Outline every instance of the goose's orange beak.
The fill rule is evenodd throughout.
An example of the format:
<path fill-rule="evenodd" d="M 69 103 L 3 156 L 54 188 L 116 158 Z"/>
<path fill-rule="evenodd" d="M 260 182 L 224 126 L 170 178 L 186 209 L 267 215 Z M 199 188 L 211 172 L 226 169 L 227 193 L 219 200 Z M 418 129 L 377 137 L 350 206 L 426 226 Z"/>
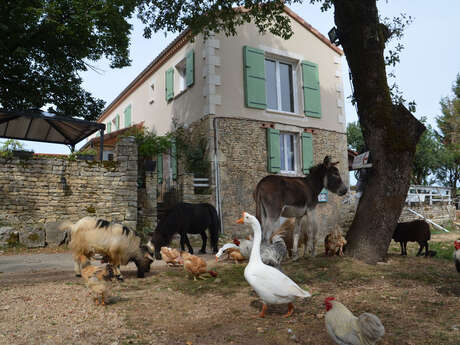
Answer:
<path fill-rule="evenodd" d="M 241 218 L 236 221 L 236 223 L 240 224 L 244 224 L 244 218 L 245 212 L 243 212 L 243 214 Z"/>

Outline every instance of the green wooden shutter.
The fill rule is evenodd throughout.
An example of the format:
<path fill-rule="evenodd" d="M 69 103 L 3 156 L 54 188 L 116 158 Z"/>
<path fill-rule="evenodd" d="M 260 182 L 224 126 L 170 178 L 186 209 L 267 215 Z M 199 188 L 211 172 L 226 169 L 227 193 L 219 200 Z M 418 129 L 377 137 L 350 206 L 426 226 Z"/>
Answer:
<path fill-rule="evenodd" d="M 158 154 L 157 159 L 157 170 L 158 182 L 160 185 L 163 181 L 163 159 L 162 154 Z"/>
<path fill-rule="evenodd" d="M 276 173 L 280 172 L 281 163 L 280 142 L 280 134 L 279 130 L 274 129 L 270 128 L 267 128 L 267 139 L 268 167 L 268 171 L 272 173 Z"/>
<path fill-rule="evenodd" d="M 301 66 L 302 64 L 303 89 L 304 101 L 304 114 L 307 116 L 319 118 L 321 117 L 321 104 L 320 89 L 319 80 L 318 65 L 307 61 L 302 61 Z"/>
<path fill-rule="evenodd" d="M 177 178 L 177 152 L 176 145 L 175 141 L 172 141 L 170 157 L 170 163 L 172 172 L 172 176 L 173 180 L 176 180 Z"/>
<path fill-rule="evenodd" d="M 243 47 L 244 67 L 244 77 L 245 103 L 246 107 L 262 109 L 266 109 L 265 80 L 265 64 L 264 51 L 246 46 Z"/>
<path fill-rule="evenodd" d="M 189 87 L 193 85 L 194 83 L 194 51 L 192 50 L 188 52 L 186 56 L 186 86 Z"/>
<path fill-rule="evenodd" d="M 125 128 L 132 126 L 131 125 L 131 105 L 129 105 L 125 108 L 124 113 L 124 122 Z"/>
<path fill-rule="evenodd" d="M 106 126 L 107 132 L 107 134 L 111 133 L 111 122 L 110 122 L 109 123 L 108 122 Z"/>
<path fill-rule="evenodd" d="M 165 91 L 166 101 L 170 101 L 174 96 L 174 70 L 171 66 L 165 73 Z"/>
<path fill-rule="evenodd" d="M 115 118 L 115 130 L 119 130 L 120 126 L 120 116 L 118 113 Z"/>
<path fill-rule="evenodd" d="M 310 169 L 313 165 L 313 147 L 312 134 L 307 132 L 303 132 L 302 135 L 302 170 L 304 174 L 308 174 Z"/>

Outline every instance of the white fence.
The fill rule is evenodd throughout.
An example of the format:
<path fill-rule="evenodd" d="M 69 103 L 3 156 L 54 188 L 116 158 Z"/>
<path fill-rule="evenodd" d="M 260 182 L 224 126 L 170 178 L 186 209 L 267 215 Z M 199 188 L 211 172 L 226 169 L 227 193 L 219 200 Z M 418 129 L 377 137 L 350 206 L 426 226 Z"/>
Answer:
<path fill-rule="evenodd" d="M 452 203 L 450 188 L 446 187 L 428 186 L 421 186 L 411 185 L 409 189 L 408 194 L 406 198 L 406 203 L 429 203 L 429 205 L 434 205 L 432 204 L 438 202 L 450 204 Z"/>

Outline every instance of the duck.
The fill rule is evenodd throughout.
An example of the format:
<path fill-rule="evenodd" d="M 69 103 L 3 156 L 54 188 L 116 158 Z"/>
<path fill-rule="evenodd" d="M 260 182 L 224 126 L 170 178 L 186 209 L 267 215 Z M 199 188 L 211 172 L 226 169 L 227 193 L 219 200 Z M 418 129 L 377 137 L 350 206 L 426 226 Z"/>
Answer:
<path fill-rule="evenodd" d="M 271 266 L 264 264 L 261 258 L 260 251 L 262 236 L 261 227 L 257 218 L 247 212 L 243 212 L 243 216 L 236 222 L 240 224 L 250 224 L 254 233 L 253 245 L 248 265 L 245 267 L 244 276 L 249 285 L 251 286 L 263 302 L 262 309 L 258 317 L 264 318 L 269 304 L 288 304 L 288 312 L 283 316 L 287 318 L 291 316 L 294 310 L 293 302 L 296 297 L 303 298 L 312 297 L 309 292 L 299 287 L 295 282 L 282 272 Z"/>

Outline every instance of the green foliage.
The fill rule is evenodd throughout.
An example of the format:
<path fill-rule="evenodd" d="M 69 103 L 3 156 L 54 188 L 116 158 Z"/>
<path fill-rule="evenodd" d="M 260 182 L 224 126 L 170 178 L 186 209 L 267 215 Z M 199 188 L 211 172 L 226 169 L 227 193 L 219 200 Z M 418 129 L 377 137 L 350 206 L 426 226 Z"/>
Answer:
<path fill-rule="evenodd" d="M 18 141 L 13 139 L 7 139 L 0 148 L 0 157 L 3 158 L 11 158 L 13 155 L 12 151 L 15 150 L 21 150 L 23 149 L 23 145 Z"/>
<path fill-rule="evenodd" d="M 458 74 L 456 81 L 452 88 L 454 94 L 451 98 L 447 97 L 443 98 L 440 102 L 441 105 L 442 115 L 436 118 L 438 126 L 440 130 L 439 139 L 442 144 L 442 148 L 439 156 L 440 164 L 436 174 L 437 179 L 444 185 L 451 187 L 453 196 L 454 198 L 456 195 L 456 190 L 460 182 L 460 74 Z"/>
<path fill-rule="evenodd" d="M 209 177 L 211 164 L 208 158 L 207 151 L 207 142 L 206 138 L 202 138 L 197 142 L 192 142 L 190 133 L 182 127 L 180 127 L 174 132 L 174 136 L 177 148 L 177 153 L 183 160 L 185 164 L 185 170 L 194 174 L 195 177 Z"/>
<path fill-rule="evenodd" d="M 26 151 L 30 154 L 34 154 L 32 150 L 24 150 L 24 146 L 18 141 L 13 139 L 7 139 L 0 148 L 0 157 L 9 159 L 13 157 L 14 156 L 14 152 L 12 151 Z"/>
<path fill-rule="evenodd" d="M 421 122 L 427 126 L 427 130 L 422 135 L 417 145 L 415 157 L 413 162 L 412 179 L 411 183 L 422 185 L 428 185 L 432 183 L 432 181 L 428 181 L 428 177 L 438 171 L 441 161 L 447 158 L 443 158 L 442 148 L 435 131 L 431 126 L 426 124 L 426 118 L 422 118 Z M 348 147 L 360 153 L 364 152 L 365 148 L 365 145 L 363 136 L 359 122 L 353 122 L 348 124 L 347 129 L 347 139 Z"/>
<path fill-rule="evenodd" d="M 130 64 L 129 53 L 129 34 L 132 26 L 126 21 L 132 14 L 138 1 L 134 0 L 97 0 L 89 1 L 71 0 L 66 1 L 24 0 L 20 1 L 2 1 L 0 5 L 0 107 L 10 110 L 17 109 L 40 108 L 48 104 L 53 104 L 49 111 L 68 116 L 77 115 L 89 120 L 95 120 L 104 106 L 104 101 L 94 98 L 81 87 L 82 81 L 79 73 L 93 67 L 88 63 L 105 57 L 109 60 L 112 68 L 120 68 Z"/>
<path fill-rule="evenodd" d="M 234 1 L 220 0 L 201 2 L 190 0 L 154 0 L 152 1 L 139 1 L 139 18 L 147 25 L 144 31 L 144 36 L 150 37 L 152 33 L 165 29 L 172 32 L 183 31 L 189 27 L 193 35 L 202 32 L 206 35 L 211 31 L 218 33 L 222 32 L 228 36 L 236 35 L 238 26 L 252 21 L 258 28 L 260 32 L 269 32 L 286 39 L 292 35 L 292 31 L 288 17 L 282 15 L 284 6 L 297 2 L 302 2 L 298 0 L 238 0 Z M 244 10 L 240 9 L 244 6 Z"/>
<path fill-rule="evenodd" d="M 164 136 L 158 136 L 153 132 L 149 131 L 144 127 L 140 128 L 134 127 L 133 128 L 125 132 L 123 136 L 125 137 L 130 136 L 134 137 L 136 142 L 138 146 L 138 152 L 141 157 L 148 158 L 156 158 L 157 155 L 163 153 L 167 153 L 171 147 L 172 143 L 172 135 L 168 134 Z"/>
<path fill-rule="evenodd" d="M 93 148 L 86 148 L 85 150 L 76 152 L 76 154 L 77 156 L 82 155 L 95 155 L 97 154 L 97 150 Z"/>
<path fill-rule="evenodd" d="M 363 153 L 365 149 L 365 144 L 361 128 L 359 123 L 358 121 L 356 122 L 352 122 L 347 125 L 347 142 L 348 148 L 356 151 L 359 153 Z"/>
<path fill-rule="evenodd" d="M 427 129 L 421 136 L 416 148 L 416 152 L 413 163 L 412 178 L 411 183 L 421 185 L 429 185 L 433 181 L 428 181 L 428 177 L 432 174 L 435 173 L 439 165 L 441 145 L 435 132 L 431 125 L 426 124 L 426 118 L 422 118 L 420 122 L 424 123 Z"/>

